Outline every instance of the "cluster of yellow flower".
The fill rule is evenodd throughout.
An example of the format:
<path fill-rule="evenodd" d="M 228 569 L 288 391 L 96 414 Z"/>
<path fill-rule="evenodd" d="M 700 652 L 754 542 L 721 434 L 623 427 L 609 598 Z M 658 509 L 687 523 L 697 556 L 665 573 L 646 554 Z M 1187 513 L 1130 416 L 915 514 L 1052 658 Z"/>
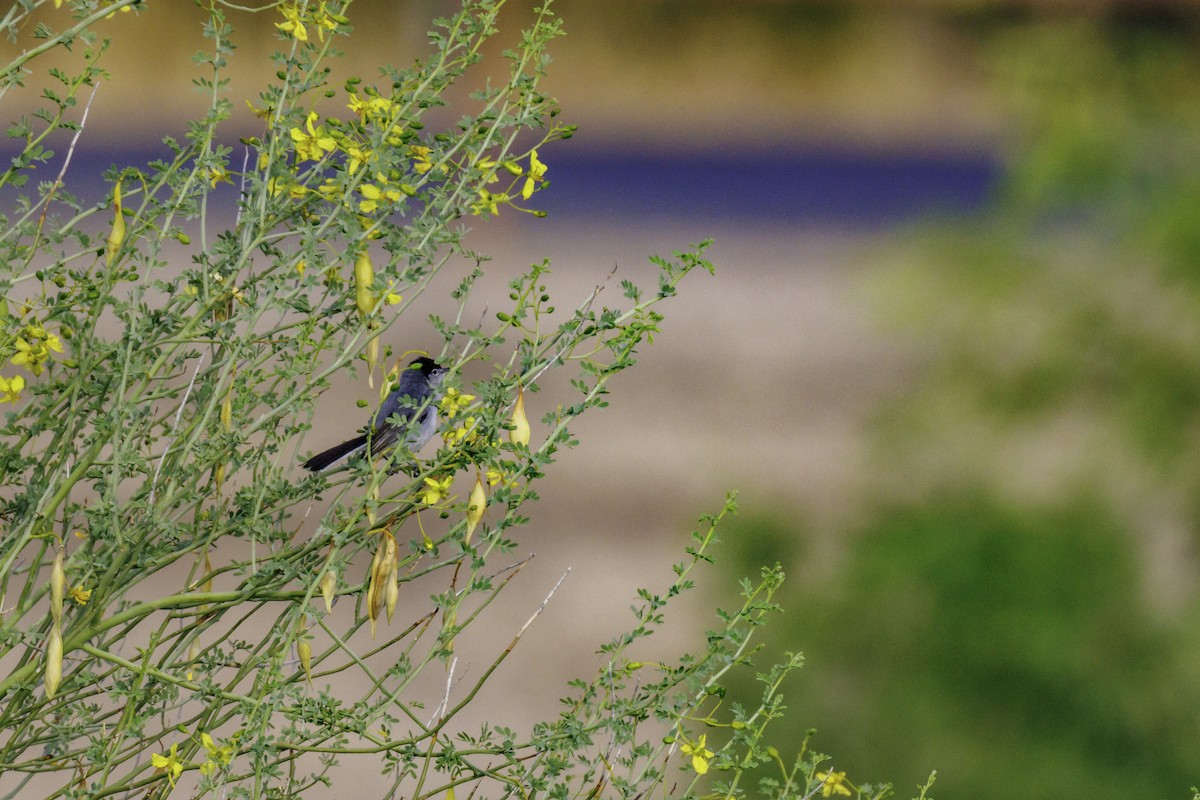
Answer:
<path fill-rule="evenodd" d="M 280 10 L 286 20 L 281 23 L 276 23 L 276 27 L 293 38 L 301 42 L 309 41 L 307 25 L 312 25 L 316 30 L 319 40 L 324 43 L 325 31 L 336 31 L 338 24 L 345 24 L 348 20 L 328 10 L 325 0 L 315 3 L 301 3 L 293 0 L 293 2 L 281 4 Z"/>
<path fill-rule="evenodd" d="M 473 215 L 498 214 L 500 205 L 511 205 L 516 197 L 527 200 L 544 185 L 547 166 L 540 159 L 536 148 L 529 151 L 527 168 L 518 163 L 520 159 L 507 159 L 500 163 L 484 154 L 466 162 L 454 161 L 434 162 L 432 148 L 418 143 L 414 131 L 405 129 L 396 104 L 373 89 L 364 89 L 362 95 L 352 90 L 346 107 L 365 125 L 370 125 L 383 132 L 383 140 L 390 148 L 403 149 L 410 161 L 410 173 L 420 177 L 449 168 L 464 169 L 469 165 L 481 171 L 483 183 L 490 184 L 499 181 L 498 171 L 501 167 L 513 176 L 513 182 L 505 192 L 494 192 L 481 186 L 478 190 L 479 199 L 469 206 Z M 366 142 L 355 139 L 354 127 L 328 116 L 321 125 L 321 116 L 315 111 L 309 113 L 303 125 L 289 130 L 297 165 L 307 162 L 319 163 L 331 156 L 343 155 L 346 173 L 355 175 L 364 168 L 369 179 L 356 185 L 356 212 L 362 214 L 387 211 L 404 197 L 416 195 L 416 187 L 403 181 L 403 175 L 382 165 L 381 160 Z M 278 6 L 285 20 L 275 26 L 298 42 L 309 43 L 309 27 L 314 27 L 322 42 L 326 31 L 336 31 L 346 19 L 329 11 L 326 2 L 302 3 L 293 0 Z M 342 192 L 333 177 L 327 177 L 314 190 L 292 180 L 275 178 L 270 181 L 271 192 L 301 198 L 314 191 L 328 201 L 336 201 Z M 224 170 L 213 170 L 209 177 L 213 184 L 228 177 Z M 267 118 L 270 109 L 253 109 L 256 114 Z"/>
<path fill-rule="evenodd" d="M 201 774 L 211 775 L 221 767 L 226 766 L 232 761 L 236 748 L 234 744 L 219 745 L 208 733 L 201 733 L 201 744 L 205 752 L 205 761 L 198 765 Z M 155 769 L 164 771 L 172 788 L 185 768 L 197 766 L 183 760 L 178 753 L 178 743 L 173 743 L 167 752 L 151 755 L 151 764 Z"/>
<path fill-rule="evenodd" d="M 63 347 L 58 336 L 45 330 L 43 326 L 31 324 L 25 326 L 21 336 L 17 338 L 14 345 L 17 352 L 10 358 L 13 365 L 24 368 L 35 376 L 41 375 L 52 352 L 63 353 Z M 18 375 L 10 378 L 0 377 L 0 403 L 18 401 L 26 383 L 23 376 Z"/>

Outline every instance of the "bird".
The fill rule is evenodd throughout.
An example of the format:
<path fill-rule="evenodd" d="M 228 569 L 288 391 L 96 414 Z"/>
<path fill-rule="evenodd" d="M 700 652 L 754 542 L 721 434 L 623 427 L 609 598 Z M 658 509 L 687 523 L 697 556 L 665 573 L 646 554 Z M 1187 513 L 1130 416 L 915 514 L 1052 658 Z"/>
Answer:
<path fill-rule="evenodd" d="M 362 434 L 312 456 L 301 465 L 311 472 L 319 472 L 340 460 L 367 450 L 371 457 L 388 453 L 403 433 L 406 437 L 403 443 L 412 452 L 420 450 L 436 432 L 438 423 L 436 405 L 441 395 L 440 388 L 447 372 L 446 368 L 427 357 L 420 357 L 411 362 L 400 374 L 397 386 L 388 395 L 380 407 L 371 424 Z M 391 417 L 399 417 L 398 424 L 392 424 Z"/>

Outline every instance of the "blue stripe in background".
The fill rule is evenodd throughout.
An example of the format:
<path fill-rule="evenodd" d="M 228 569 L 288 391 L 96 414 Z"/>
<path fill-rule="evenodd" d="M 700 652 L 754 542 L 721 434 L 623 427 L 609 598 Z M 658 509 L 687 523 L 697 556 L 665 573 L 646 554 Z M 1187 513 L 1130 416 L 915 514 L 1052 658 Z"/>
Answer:
<path fill-rule="evenodd" d="M 850 150 L 793 149 L 765 152 L 653 153 L 595 149 L 585 150 L 561 144 L 543 149 L 540 157 L 549 165 L 550 186 L 523 205 L 546 210 L 554 221 L 679 219 L 866 226 L 872 228 L 912 222 L 934 215 L 962 215 L 981 211 L 997 187 L 1002 173 L 999 159 L 988 153 L 938 152 L 857 152 Z M 98 176 L 112 164 L 145 166 L 151 160 L 169 156 L 162 144 L 135 148 L 77 152 L 67 175 L 68 189 L 86 202 L 99 201 L 108 191 Z M 58 159 L 38 169 L 35 180 L 51 180 L 59 167 Z M 11 212 L 13 191 L 0 192 L 0 202 Z M 221 190 L 214 199 L 232 201 L 232 193 Z"/>

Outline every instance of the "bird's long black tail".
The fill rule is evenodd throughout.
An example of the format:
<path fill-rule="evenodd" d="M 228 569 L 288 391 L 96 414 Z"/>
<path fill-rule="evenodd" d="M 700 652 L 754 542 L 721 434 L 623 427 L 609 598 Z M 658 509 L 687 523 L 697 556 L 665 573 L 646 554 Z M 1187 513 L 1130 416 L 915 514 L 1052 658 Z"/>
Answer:
<path fill-rule="evenodd" d="M 319 453 L 302 464 L 304 468 L 314 472 L 322 470 L 344 457 L 364 447 L 367 442 L 367 435 L 363 434 Z"/>

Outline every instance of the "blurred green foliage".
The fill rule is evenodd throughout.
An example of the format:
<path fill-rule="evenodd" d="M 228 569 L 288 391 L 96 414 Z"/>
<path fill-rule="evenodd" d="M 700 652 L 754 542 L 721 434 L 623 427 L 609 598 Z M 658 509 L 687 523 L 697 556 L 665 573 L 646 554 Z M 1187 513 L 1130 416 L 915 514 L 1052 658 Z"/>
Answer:
<path fill-rule="evenodd" d="M 1195 779 L 1193 746 L 1200 731 L 1193 712 L 1200 697 L 1200 680 L 1188 667 L 1178 628 L 1158 622 L 1142 600 L 1135 543 L 1094 498 L 1077 499 L 1049 508 L 1016 508 L 981 492 L 957 491 L 915 505 L 881 507 L 823 579 L 805 582 L 781 601 L 795 627 L 778 647 L 804 645 L 807 669 L 786 693 L 790 720 L 819 728 L 815 747 L 839 754 L 834 766 L 858 780 L 887 778 L 903 792 L 938 769 L 937 797 L 986 799 L 1022 796 L 1115 798 L 1179 796 Z M 784 532 L 776 522 L 746 519 L 730 539 L 750 543 L 766 529 Z"/>
<path fill-rule="evenodd" d="M 852 779 L 887 779 L 904 791 L 938 769 L 937 796 L 984 800 L 1014 797 L 1180 797 L 1200 779 L 1193 745 L 1200 737 L 1200 673 L 1197 663 L 1196 544 L 1200 543 L 1200 52 L 1200 18 L 1161 15 L 1015 21 L 998 19 L 975 30 L 981 54 L 1011 126 L 1008 178 L 991 212 L 971 222 L 929 226 L 889 242 L 868 291 L 893 326 L 911 338 L 916 378 L 881 414 L 874 438 L 876 458 L 862 498 L 866 521 L 851 531 L 806 533 L 780 517 L 747 518 L 734 541 L 748 560 L 776 554 L 800 578 L 781 602 L 794 626 L 777 647 L 804 650 L 808 667 L 787 691 L 790 719 L 820 731 L 813 745 L 838 754 Z"/>

